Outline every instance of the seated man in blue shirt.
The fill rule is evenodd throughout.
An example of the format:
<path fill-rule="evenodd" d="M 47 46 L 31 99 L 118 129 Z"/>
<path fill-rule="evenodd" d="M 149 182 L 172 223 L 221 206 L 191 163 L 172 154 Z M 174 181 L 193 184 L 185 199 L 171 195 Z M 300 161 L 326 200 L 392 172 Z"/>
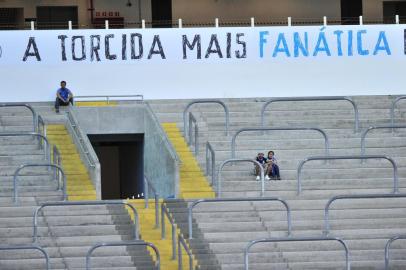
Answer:
<path fill-rule="evenodd" d="M 57 95 L 55 103 L 55 109 L 58 114 L 59 112 L 59 107 L 62 106 L 68 106 L 69 104 L 69 103 L 73 105 L 73 95 L 71 91 L 67 88 L 66 87 L 66 81 L 61 81 L 60 86 L 62 87 L 58 89 L 56 95 Z"/>

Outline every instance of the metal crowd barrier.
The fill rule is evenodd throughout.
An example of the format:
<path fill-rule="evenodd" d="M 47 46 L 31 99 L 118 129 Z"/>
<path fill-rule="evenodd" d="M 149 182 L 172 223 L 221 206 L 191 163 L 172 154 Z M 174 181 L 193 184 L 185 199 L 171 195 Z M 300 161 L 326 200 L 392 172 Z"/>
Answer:
<path fill-rule="evenodd" d="M 297 170 L 297 193 L 299 196 L 302 190 L 301 179 L 301 174 L 304 164 L 310 161 L 323 160 L 352 160 L 359 159 L 357 160 L 376 159 L 385 159 L 389 161 L 392 165 L 393 169 L 393 182 L 394 180 L 393 189 L 393 193 L 397 193 L 399 192 L 398 183 L 398 168 L 396 163 L 392 158 L 382 155 L 352 155 L 348 156 L 315 156 L 309 157 L 300 162 L 300 163 Z"/>
<path fill-rule="evenodd" d="M 261 196 L 264 196 L 265 190 L 265 184 L 264 169 L 262 165 L 257 161 L 252 159 L 230 159 L 223 161 L 219 168 L 216 179 L 217 185 L 217 197 L 221 197 L 221 186 L 222 182 L 221 173 L 225 165 L 229 163 L 240 162 L 250 162 L 258 166 L 259 166 L 260 170 L 261 192 Z"/>
<path fill-rule="evenodd" d="M 215 158 L 215 152 L 210 142 L 206 142 L 206 174 L 208 177 L 209 173 L 210 170 L 211 174 L 211 184 L 213 187 L 215 180 Z M 209 164 L 210 159 L 211 161 L 211 165 Z"/>
<path fill-rule="evenodd" d="M 351 195 L 341 195 L 335 196 L 328 201 L 325 207 L 324 214 L 324 235 L 326 236 L 328 235 L 330 231 L 329 214 L 330 207 L 332 203 L 338 200 L 351 199 L 365 199 L 386 198 L 406 198 L 406 194 L 390 194 L 384 193 L 386 194 L 371 194 Z"/>
<path fill-rule="evenodd" d="M 28 167 L 42 167 L 53 168 L 61 173 L 62 177 L 62 186 L 61 188 L 60 180 L 59 178 L 55 179 L 57 180 L 58 187 L 57 190 L 62 190 L 63 194 L 63 201 L 67 201 L 66 181 L 66 176 L 63 170 L 59 165 L 51 164 L 39 164 L 32 163 L 34 164 L 24 164 L 19 166 L 14 173 L 13 182 L 14 194 L 13 192 L 14 203 L 17 203 L 18 199 L 18 177 L 21 170 Z"/>
<path fill-rule="evenodd" d="M 398 240 L 404 240 L 406 239 L 406 235 L 400 235 L 396 236 L 392 237 L 394 238 L 389 239 L 385 246 L 385 270 L 389 270 L 390 269 L 389 264 L 390 266 L 390 248 L 392 243 Z"/>
<path fill-rule="evenodd" d="M 289 237 L 287 238 L 276 238 L 262 239 L 254 240 L 248 243 L 244 251 L 244 258 L 245 270 L 249 270 L 249 257 L 248 257 L 251 247 L 259 243 L 264 243 L 287 242 L 307 242 L 328 241 L 335 241 L 339 243 L 343 246 L 345 253 L 346 260 L 346 264 L 345 268 L 346 270 L 350 270 L 351 268 L 350 264 L 349 251 L 348 247 L 345 242 L 341 239 L 336 237 Z"/>
<path fill-rule="evenodd" d="M 37 122 L 37 114 L 33 107 L 31 105 L 23 103 L 6 103 L 4 104 L 0 104 L 0 107 L 24 107 L 28 109 L 32 113 L 33 123 L 33 132 L 38 132 L 37 127 L 38 127 Z"/>
<path fill-rule="evenodd" d="M 292 235 L 291 234 L 291 227 L 292 229 L 291 220 L 291 212 L 290 208 L 288 204 L 285 200 L 279 198 L 273 197 L 265 197 L 263 198 L 234 198 L 212 199 L 202 199 L 192 202 L 192 203 L 188 208 L 188 221 L 189 239 L 193 239 L 193 229 L 192 225 L 193 213 L 193 208 L 197 206 L 199 204 L 205 203 L 222 202 L 248 202 L 269 201 L 277 201 L 281 203 L 285 206 L 287 214 L 287 218 L 288 236 Z"/>
<path fill-rule="evenodd" d="M 322 129 L 313 127 L 279 127 L 269 128 L 263 127 L 261 128 L 244 128 L 240 129 L 233 135 L 231 145 L 231 158 L 235 158 L 236 139 L 238 135 L 242 133 L 242 132 L 261 131 L 296 131 L 313 130 L 319 132 L 324 137 L 325 143 L 325 154 L 329 156 L 329 140 L 327 135 Z"/>
<path fill-rule="evenodd" d="M 361 139 L 361 155 L 365 155 L 365 147 L 366 149 L 365 142 L 366 136 L 371 130 L 378 129 L 395 129 L 406 128 L 406 125 L 393 125 L 394 124 L 390 125 L 374 126 L 371 126 L 366 129 L 362 132 Z"/>
<path fill-rule="evenodd" d="M 395 111 L 397 103 L 402 100 L 406 99 L 406 96 L 399 96 L 401 97 L 397 97 L 392 103 L 390 114 L 391 120 L 391 124 L 394 125 L 395 119 L 394 121 L 395 117 Z"/>
<path fill-rule="evenodd" d="M 43 119 L 40 115 L 38 115 L 37 120 L 37 132 L 45 136 L 46 138 L 46 127 L 45 123 Z"/>
<path fill-rule="evenodd" d="M 193 270 L 193 255 L 188 246 L 185 240 L 180 233 L 178 236 L 178 270 L 183 270 L 183 264 L 182 251 L 182 247 L 186 252 L 188 256 L 189 260 L 189 270 Z"/>
<path fill-rule="evenodd" d="M 299 101 L 334 101 L 341 100 L 350 102 L 354 109 L 355 119 L 354 129 L 355 133 L 358 132 L 359 126 L 359 115 L 358 108 L 356 104 L 351 97 L 339 96 L 332 96 L 328 97 L 291 97 L 274 98 L 266 102 L 263 106 L 261 110 L 261 123 L 263 128 L 265 125 L 265 111 L 268 106 L 272 103 L 278 102 Z"/>
<path fill-rule="evenodd" d="M 44 144 L 44 156 L 45 160 L 50 162 L 50 144 L 47 138 L 43 135 L 39 133 L 35 132 L 30 132 L 18 133 L 12 132 L 14 133 L 0 133 L 0 137 L 14 137 L 31 136 L 36 137 L 42 140 Z M 42 149 L 42 145 L 40 142 L 40 146 Z"/>
<path fill-rule="evenodd" d="M 35 210 L 33 220 L 33 243 L 37 243 L 38 233 L 38 215 L 41 210 L 46 207 L 55 206 L 74 206 L 95 205 L 121 205 L 128 206 L 132 211 L 134 215 L 134 240 L 139 240 L 139 219 L 138 214 L 135 208 L 130 203 L 123 201 L 118 200 L 116 201 L 110 200 L 112 201 L 76 201 L 54 202 L 49 202 L 43 203 Z"/>
<path fill-rule="evenodd" d="M 189 147 L 194 141 L 194 147 L 195 155 L 197 155 L 199 151 L 198 144 L 199 143 L 198 138 L 199 133 L 198 128 L 197 121 L 192 112 L 189 112 L 189 117 L 188 134 L 187 139 Z M 194 124 L 194 138 L 192 141 L 193 126 Z"/>
<path fill-rule="evenodd" d="M 68 122 L 72 128 L 73 134 L 76 138 L 79 143 L 80 146 L 88 161 L 89 166 L 93 168 L 97 167 L 96 166 L 96 162 L 93 159 L 87 146 L 83 138 L 79 129 L 77 121 L 71 111 L 67 111 L 66 113 L 68 118 Z"/>
<path fill-rule="evenodd" d="M 112 98 L 116 98 L 114 99 L 121 98 L 140 98 L 135 100 L 138 101 L 143 101 L 144 99 L 143 95 L 97 95 L 93 96 L 89 95 L 91 96 L 75 96 L 75 101 L 78 99 L 93 99 L 102 98 L 106 100 L 107 104 L 109 104 Z"/>
<path fill-rule="evenodd" d="M 183 114 L 184 130 L 184 134 L 186 138 L 186 131 L 188 127 L 187 124 L 188 120 L 187 118 L 188 114 L 187 114 L 191 106 L 195 104 L 217 104 L 221 105 L 224 109 L 225 113 L 225 122 L 226 136 L 228 135 L 229 131 L 229 112 L 228 108 L 225 103 L 219 100 L 206 99 L 202 99 L 200 100 L 196 100 L 191 102 L 187 104 L 185 109 L 184 110 Z"/>
<path fill-rule="evenodd" d="M 87 253 L 86 258 L 86 270 L 90 270 L 91 268 L 91 256 L 94 251 L 95 250 L 102 247 L 107 247 L 128 246 L 144 246 L 152 248 L 155 254 L 156 258 L 156 262 L 155 269 L 152 270 L 160 270 L 160 264 L 161 266 L 160 259 L 160 254 L 158 249 L 154 244 L 137 240 L 138 241 L 133 241 L 113 242 L 108 243 L 106 242 L 102 243 L 98 243 L 92 246 Z"/>
<path fill-rule="evenodd" d="M 175 260 L 176 258 L 176 225 L 173 219 L 169 213 L 163 202 L 161 205 L 161 239 L 165 239 L 166 238 L 166 234 L 165 215 L 169 221 L 171 225 L 172 231 L 172 260 Z"/>
<path fill-rule="evenodd" d="M 18 245 L 14 246 L 10 245 L 3 246 L 5 245 L 0 245 L 0 250 L 37 250 L 41 252 L 44 256 L 45 260 L 45 264 L 46 270 L 50 270 L 50 266 L 49 257 L 48 253 L 46 252 L 44 248 L 43 248 L 38 245 L 33 244 L 31 245 Z"/>
<path fill-rule="evenodd" d="M 151 190 L 152 191 L 154 195 L 155 211 L 155 228 L 158 228 L 159 226 L 159 194 L 156 189 L 146 176 L 144 176 L 144 192 L 145 208 L 149 208 L 149 190 Z"/>

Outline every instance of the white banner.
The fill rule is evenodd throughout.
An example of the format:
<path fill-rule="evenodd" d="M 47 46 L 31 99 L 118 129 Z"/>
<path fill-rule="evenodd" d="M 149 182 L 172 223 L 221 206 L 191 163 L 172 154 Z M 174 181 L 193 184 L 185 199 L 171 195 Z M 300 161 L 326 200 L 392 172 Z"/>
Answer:
<path fill-rule="evenodd" d="M 68 88 L 76 95 L 111 95 L 142 94 L 148 99 L 244 97 L 347 95 L 403 94 L 406 78 L 403 71 L 406 63 L 405 52 L 405 25 L 371 25 L 373 26 L 281 27 L 205 28 L 162 29 L 80 30 L 0 31 L 0 56 L 1 92 L 0 101 L 36 101 L 53 100 L 60 81 L 66 79 Z"/>

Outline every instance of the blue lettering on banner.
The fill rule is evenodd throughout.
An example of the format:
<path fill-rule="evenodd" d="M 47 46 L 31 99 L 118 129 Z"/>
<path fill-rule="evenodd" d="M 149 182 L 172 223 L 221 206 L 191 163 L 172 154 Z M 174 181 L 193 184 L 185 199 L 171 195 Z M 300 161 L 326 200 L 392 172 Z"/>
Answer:
<path fill-rule="evenodd" d="M 313 56 L 317 56 L 319 52 L 324 52 L 329 56 L 331 56 L 331 53 L 328 44 L 325 34 L 325 32 L 320 32 L 318 38 L 317 44 L 314 50 Z"/>
<path fill-rule="evenodd" d="M 304 45 L 301 38 L 298 32 L 295 32 L 294 35 L 294 57 L 299 57 L 299 51 L 305 56 L 307 57 L 309 55 L 308 42 L 308 34 L 306 31 L 304 34 Z"/>
<path fill-rule="evenodd" d="M 391 50 L 390 50 L 388 42 L 384 31 L 381 31 L 379 34 L 378 40 L 374 50 L 374 55 L 377 55 L 380 50 L 384 50 L 387 54 L 387 55 L 391 55 Z M 382 43 L 384 44 L 381 44 Z"/>
<path fill-rule="evenodd" d="M 270 35 L 269 31 L 259 31 L 259 54 L 260 58 L 270 57 L 275 58 L 282 57 L 293 58 L 306 57 L 327 57 L 336 56 L 341 57 L 346 56 L 350 57 L 355 56 L 361 56 L 392 55 L 392 51 L 385 31 L 380 31 L 378 35 L 369 33 L 366 29 L 356 31 L 350 30 L 345 31 L 341 30 L 330 31 L 326 31 L 326 27 L 322 27 L 317 35 L 311 37 L 308 31 L 300 32 L 286 33 L 284 32 L 276 33 L 274 38 Z M 406 29 L 405 31 L 405 55 L 406 53 Z"/>
<path fill-rule="evenodd" d="M 278 39 L 273 53 L 273 57 L 277 57 L 277 54 L 280 53 L 285 53 L 287 57 L 290 57 L 290 53 L 288 47 L 285 37 L 284 33 L 280 33 L 278 36 Z M 281 49 L 281 45 L 283 46 Z"/>
<path fill-rule="evenodd" d="M 269 35 L 269 32 L 267 31 L 261 31 L 260 34 L 260 57 L 263 58 L 264 54 L 264 44 L 268 42 L 267 41 L 265 37 Z"/>

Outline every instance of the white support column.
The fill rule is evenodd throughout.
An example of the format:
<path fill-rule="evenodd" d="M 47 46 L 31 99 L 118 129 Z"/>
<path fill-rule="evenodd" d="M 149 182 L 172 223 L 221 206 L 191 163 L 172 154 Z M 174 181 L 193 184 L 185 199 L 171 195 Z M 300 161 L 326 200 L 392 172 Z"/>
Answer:
<path fill-rule="evenodd" d="M 253 17 L 251 17 L 251 27 L 255 27 L 255 18 Z"/>
<path fill-rule="evenodd" d="M 288 26 L 292 26 L 292 18 L 290 17 L 288 17 Z"/>
<path fill-rule="evenodd" d="M 218 28 L 219 26 L 219 19 L 217 18 L 215 18 L 215 27 Z"/>
<path fill-rule="evenodd" d="M 105 20 L 105 29 L 108 30 L 109 28 L 109 21 L 107 20 Z"/>
<path fill-rule="evenodd" d="M 401 23 L 400 22 L 399 15 L 396 15 L 395 18 L 396 25 L 397 24 Z"/>
<path fill-rule="evenodd" d="M 35 22 L 33 21 L 30 22 L 31 28 L 31 30 L 35 30 Z"/>
<path fill-rule="evenodd" d="M 323 18 L 323 25 L 326 26 L 327 26 L 327 18 L 325 15 Z"/>
<path fill-rule="evenodd" d="M 178 19 L 178 22 L 179 28 L 183 28 L 183 24 L 182 19 Z"/>
<path fill-rule="evenodd" d="M 68 21 L 68 29 L 71 30 L 72 30 L 72 21 Z"/>
<path fill-rule="evenodd" d="M 359 25 L 363 25 L 363 16 L 359 16 Z"/>
<path fill-rule="evenodd" d="M 147 28 L 145 26 L 145 20 L 143 19 L 141 23 L 142 30 L 143 29 Z"/>

